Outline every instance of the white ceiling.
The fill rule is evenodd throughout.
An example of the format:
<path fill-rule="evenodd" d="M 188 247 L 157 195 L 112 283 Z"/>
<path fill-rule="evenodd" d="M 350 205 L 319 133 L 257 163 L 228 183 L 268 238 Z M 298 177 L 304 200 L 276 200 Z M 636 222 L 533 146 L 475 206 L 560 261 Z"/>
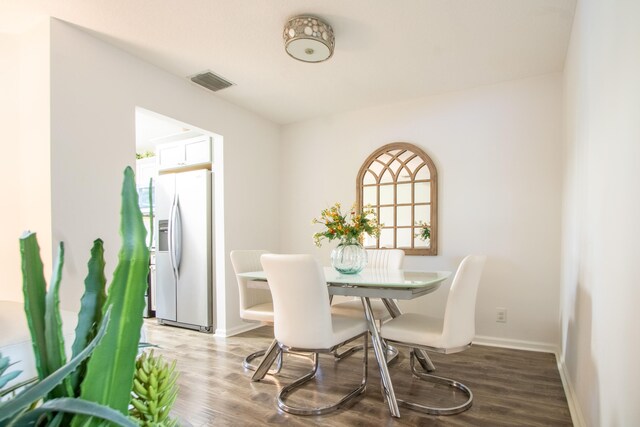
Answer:
<path fill-rule="evenodd" d="M 38 20 L 49 15 L 71 23 L 182 78 L 210 69 L 237 85 L 214 94 L 281 124 L 323 115 L 530 76 L 561 71 L 566 53 L 576 0 L 189 0 L 1 0 L 0 5 L 0 33 L 21 33 Z M 295 61 L 284 52 L 281 29 L 289 17 L 303 13 L 316 14 L 333 25 L 336 38 L 334 57 L 325 63 L 309 64 Z"/>

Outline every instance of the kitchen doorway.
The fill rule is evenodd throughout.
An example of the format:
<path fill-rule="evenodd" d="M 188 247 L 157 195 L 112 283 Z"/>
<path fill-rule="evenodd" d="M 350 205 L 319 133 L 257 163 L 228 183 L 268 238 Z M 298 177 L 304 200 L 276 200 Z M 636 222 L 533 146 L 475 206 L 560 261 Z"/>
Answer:
<path fill-rule="evenodd" d="M 136 179 L 140 207 L 147 230 L 151 260 L 145 317 L 155 317 L 160 324 L 183 327 L 211 333 L 215 331 L 218 316 L 224 317 L 224 233 L 222 136 L 142 108 L 135 108 L 136 136 Z"/>

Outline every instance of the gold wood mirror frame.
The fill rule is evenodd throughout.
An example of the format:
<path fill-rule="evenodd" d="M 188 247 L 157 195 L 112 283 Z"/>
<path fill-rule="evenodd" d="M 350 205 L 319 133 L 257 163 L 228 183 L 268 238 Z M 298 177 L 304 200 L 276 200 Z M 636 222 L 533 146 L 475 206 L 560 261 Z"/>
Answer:
<path fill-rule="evenodd" d="M 407 255 L 437 255 L 438 228 L 437 215 L 437 173 L 435 165 L 429 156 L 421 149 L 413 144 L 396 142 L 384 146 L 375 151 L 366 159 L 357 176 L 356 189 L 356 202 L 359 209 L 369 205 L 375 210 L 379 222 L 383 225 L 380 238 L 365 238 L 364 245 L 367 249 L 389 248 L 403 249 Z M 416 236 L 420 234 L 421 228 L 417 225 L 420 221 L 430 224 L 430 238 L 425 241 Z"/>

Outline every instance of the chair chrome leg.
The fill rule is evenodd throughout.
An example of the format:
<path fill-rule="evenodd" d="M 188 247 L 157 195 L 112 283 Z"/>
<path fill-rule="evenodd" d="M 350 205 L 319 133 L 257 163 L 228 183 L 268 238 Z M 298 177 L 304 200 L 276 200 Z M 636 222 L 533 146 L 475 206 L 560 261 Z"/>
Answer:
<path fill-rule="evenodd" d="M 276 339 L 274 339 L 269 347 L 266 351 L 262 361 L 256 370 L 252 377 L 252 381 L 258 381 L 264 378 L 268 372 L 271 366 L 278 356 L 282 354 L 282 351 Z"/>
<path fill-rule="evenodd" d="M 245 357 L 245 358 L 242 363 L 244 368 L 249 370 L 254 371 L 258 368 L 250 363 L 255 359 L 264 355 L 266 351 L 267 350 L 261 350 L 256 352 L 252 353 Z"/>
<path fill-rule="evenodd" d="M 381 339 L 382 343 L 383 350 L 385 354 L 386 360 L 388 365 L 393 361 L 395 360 L 399 353 L 398 349 L 388 344 L 387 344 L 385 340 Z"/>
<path fill-rule="evenodd" d="M 432 372 L 436 369 L 434 365 L 429 357 L 425 351 L 421 349 L 412 349 L 412 353 L 418 361 L 422 368 L 427 372 Z"/>
<path fill-rule="evenodd" d="M 281 348 L 276 359 L 276 369 L 274 370 L 274 374 L 278 374 L 281 371 L 283 363 L 284 351 L 283 352 Z"/>
<path fill-rule="evenodd" d="M 257 368 L 258 367 L 252 364 L 253 360 L 262 356 L 266 353 L 267 350 L 262 350 L 252 353 L 245 358 L 242 363 L 244 368 L 251 371 L 256 371 Z M 276 368 L 268 371 L 268 374 L 277 374 L 281 371 L 283 360 L 283 352 L 280 350 L 276 359 Z"/>
<path fill-rule="evenodd" d="M 336 410 L 343 406 L 353 399 L 361 394 L 365 391 L 368 377 L 368 355 L 367 346 L 368 334 L 364 334 L 363 357 L 363 378 L 359 386 L 340 399 L 337 403 L 317 408 L 310 408 L 291 406 L 285 402 L 286 398 L 290 395 L 297 389 L 315 377 L 319 365 L 318 354 L 314 353 L 314 366 L 312 370 L 291 384 L 282 388 L 277 397 L 277 403 L 279 408 L 284 411 L 296 415 L 322 415 Z"/>
<path fill-rule="evenodd" d="M 354 346 L 340 353 L 339 353 L 337 349 L 332 352 L 333 356 L 336 361 L 339 361 L 349 356 L 358 351 L 363 350 L 363 346 L 361 345 L 357 345 L 359 346 Z"/>
<path fill-rule="evenodd" d="M 401 406 L 432 415 L 453 415 L 464 411 L 472 406 L 473 395 L 470 389 L 465 385 L 453 380 L 437 376 L 418 371 L 415 365 L 415 356 L 412 350 L 410 357 L 410 363 L 412 374 L 419 379 L 446 385 L 459 389 L 468 397 L 467 401 L 459 405 L 450 407 L 432 407 L 412 402 L 397 399 L 398 404 Z"/>

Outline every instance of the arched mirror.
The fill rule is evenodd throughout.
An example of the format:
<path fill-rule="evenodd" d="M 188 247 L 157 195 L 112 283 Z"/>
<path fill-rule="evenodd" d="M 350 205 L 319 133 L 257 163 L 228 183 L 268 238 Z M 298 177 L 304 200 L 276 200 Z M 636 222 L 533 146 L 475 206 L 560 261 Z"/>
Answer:
<path fill-rule="evenodd" d="M 357 176 L 357 204 L 360 209 L 368 205 L 375 209 L 379 221 L 383 226 L 379 238 L 366 238 L 364 244 L 366 248 L 396 248 L 403 249 L 407 255 L 437 255 L 437 174 L 435 166 L 430 157 L 419 147 L 406 143 L 393 143 L 384 146 L 374 152 L 366 159 Z M 425 224 L 429 230 L 425 234 Z"/>

